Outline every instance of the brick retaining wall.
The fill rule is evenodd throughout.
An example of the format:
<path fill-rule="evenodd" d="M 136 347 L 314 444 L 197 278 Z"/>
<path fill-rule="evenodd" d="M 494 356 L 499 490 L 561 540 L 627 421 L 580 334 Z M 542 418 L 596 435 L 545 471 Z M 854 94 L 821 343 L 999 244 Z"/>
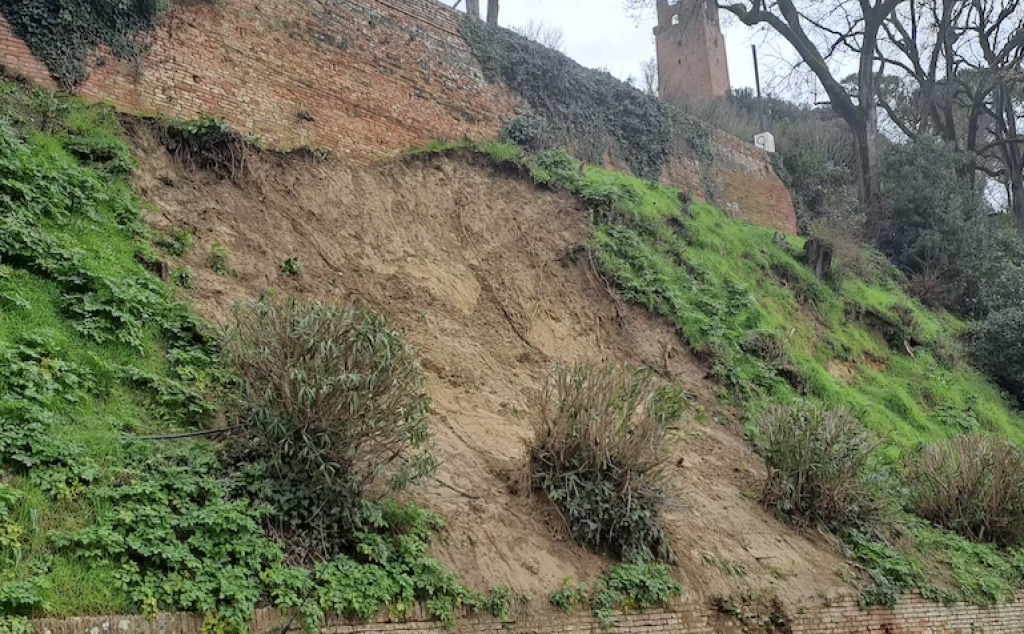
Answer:
<path fill-rule="evenodd" d="M 962 604 L 947 606 L 930 602 L 915 594 L 906 597 L 893 609 L 877 608 L 861 609 L 855 596 L 815 598 L 802 607 L 785 609 L 787 626 L 792 634 L 1019 634 L 1024 631 L 1024 594 L 1015 601 L 991 609 Z M 333 620 L 324 625 L 323 634 L 368 634 L 382 632 L 408 634 L 483 634 L 500 631 L 512 634 L 597 634 L 606 630 L 587 612 L 580 610 L 568 616 L 545 605 L 519 608 L 510 622 L 503 623 L 490 616 L 463 615 L 450 631 L 426 618 L 422 608 L 415 609 L 403 619 L 391 620 L 384 615 L 372 624 Z M 682 600 L 674 601 L 670 608 L 639 614 L 616 614 L 610 634 L 751 634 L 783 631 L 765 628 L 769 615 L 748 613 L 739 620 L 705 604 Z M 161 614 L 149 621 L 141 617 L 92 617 L 65 619 L 39 619 L 32 622 L 37 634 L 200 634 L 203 618 L 186 614 Z M 288 621 L 274 609 L 260 609 L 252 625 L 253 634 L 268 634 L 282 629 Z"/>

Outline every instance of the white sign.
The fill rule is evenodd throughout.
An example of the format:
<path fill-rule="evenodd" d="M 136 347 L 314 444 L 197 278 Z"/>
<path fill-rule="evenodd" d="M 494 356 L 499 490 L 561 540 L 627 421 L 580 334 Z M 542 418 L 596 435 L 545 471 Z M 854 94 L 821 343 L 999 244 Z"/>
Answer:
<path fill-rule="evenodd" d="M 773 135 L 769 132 L 766 132 L 755 135 L 754 140 L 754 145 L 758 148 L 769 153 L 775 153 L 775 140 Z"/>

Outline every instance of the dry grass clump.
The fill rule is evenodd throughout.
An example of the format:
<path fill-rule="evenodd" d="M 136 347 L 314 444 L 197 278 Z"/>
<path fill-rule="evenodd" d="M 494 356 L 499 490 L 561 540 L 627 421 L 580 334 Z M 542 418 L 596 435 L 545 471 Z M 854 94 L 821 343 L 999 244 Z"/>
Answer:
<path fill-rule="evenodd" d="M 927 446 L 911 465 L 908 481 L 911 489 L 913 510 L 919 516 L 973 541 L 990 542 L 1004 547 L 1017 546 L 1024 542 L 1024 453 L 1007 441 L 975 435 L 965 435 L 952 440 Z"/>
<path fill-rule="evenodd" d="M 663 494 L 663 460 L 669 435 L 690 404 L 680 389 L 660 382 L 648 369 L 614 365 L 595 367 L 576 364 L 569 366 L 558 365 L 553 368 L 543 396 L 543 424 L 530 451 L 532 487 L 545 492 L 562 513 L 573 536 L 582 543 L 598 551 L 608 551 L 624 559 L 672 559 L 660 517 Z"/>
<path fill-rule="evenodd" d="M 768 465 L 768 475 L 762 494 L 763 503 L 785 519 L 802 523 L 823 525 L 834 530 L 871 525 L 878 517 L 881 507 L 866 470 L 871 454 L 880 444 L 860 423 L 842 408 L 829 408 L 820 404 L 801 403 L 791 406 L 774 406 L 756 420 L 758 449 Z"/>

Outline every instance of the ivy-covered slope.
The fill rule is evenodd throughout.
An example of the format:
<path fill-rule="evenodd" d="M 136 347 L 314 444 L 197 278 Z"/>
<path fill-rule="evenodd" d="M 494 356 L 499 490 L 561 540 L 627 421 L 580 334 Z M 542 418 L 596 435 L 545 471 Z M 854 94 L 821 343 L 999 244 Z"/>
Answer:
<path fill-rule="evenodd" d="M 937 600 L 966 600 L 984 604 L 1007 600 L 1024 584 L 1024 552 L 971 543 L 903 512 L 902 465 L 926 444 L 972 432 L 1024 443 L 1024 416 L 1004 393 L 964 360 L 959 341 L 967 325 L 948 313 L 931 311 L 906 295 L 899 277 L 882 255 L 866 250 L 854 261 L 837 263 L 833 280 L 821 281 L 800 261 L 805 241 L 731 219 L 713 206 L 695 203 L 673 189 L 601 168 L 581 165 L 563 149 L 532 153 L 505 142 L 435 144 L 413 153 L 470 152 L 528 176 L 539 186 L 567 189 L 591 211 L 594 236 L 586 247 L 605 277 L 625 299 L 669 320 L 721 388 L 721 397 L 742 410 L 749 434 L 756 435 L 753 421 L 770 407 L 810 401 L 848 409 L 882 440 L 873 463 L 874 477 L 889 491 L 895 519 L 888 532 L 891 543 L 853 531 L 845 535 L 846 554 L 870 573 L 862 589 L 867 603 L 893 603 L 912 587 Z"/>

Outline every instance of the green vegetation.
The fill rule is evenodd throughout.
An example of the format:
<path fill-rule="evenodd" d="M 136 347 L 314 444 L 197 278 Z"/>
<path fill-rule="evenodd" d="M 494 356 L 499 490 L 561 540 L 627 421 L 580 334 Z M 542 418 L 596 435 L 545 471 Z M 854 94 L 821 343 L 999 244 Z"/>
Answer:
<path fill-rule="evenodd" d="M 161 250 L 171 256 L 176 257 L 182 257 L 188 252 L 192 245 L 192 235 L 189 230 L 182 228 L 173 228 L 158 235 L 154 240 L 154 244 Z"/>
<path fill-rule="evenodd" d="M 672 427 L 679 421 L 688 405 L 685 395 L 676 386 L 660 385 L 650 370 L 615 366 L 595 368 L 579 365 L 554 367 L 544 393 L 543 423 L 530 450 L 531 483 L 559 507 L 574 538 L 594 550 L 607 551 L 627 561 L 671 560 L 673 556 L 661 523 L 662 481 L 662 462 Z"/>
<path fill-rule="evenodd" d="M 301 275 L 304 265 L 303 259 L 295 258 L 287 258 L 282 265 L 282 272 L 286 275 L 295 277 Z"/>
<path fill-rule="evenodd" d="M 563 144 L 587 162 L 601 164 L 610 161 L 628 166 L 633 173 L 643 178 L 658 179 L 666 166 L 677 143 L 687 145 L 701 166 L 703 191 L 711 200 L 715 191 L 709 175 L 715 159 L 711 138 L 714 129 L 703 120 L 617 79 L 607 72 L 584 68 L 561 53 L 506 29 L 492 27 L 478 20 L 463 20 L 462 34 L 471 52 L 480 64 L 487 81 L 505 85 L 530 106 L 532 113 L 512 120 L 505 126 L 504 137 L 531 150 L 546 150 Z"/>
<path fill-rule="evenodd" d="M 549 595 L 550 604 L 570 615 L 576 607 L 589 607 L 604 629 L 611 628 L 614 611 L 644 610 L 668 605 L 671 599 L 683 595 L 683 588 L 670 579 L 668 565 L 659 563 L 636 562 L 613 565 L 590 589 L 586 585 L 573 583 L 569 578 L 565 580 L 562 588 Z"/>
<path fill-rule="evenodd" d="M 422 600 L 431 614 L 449 626 L 462 607 L 495 610 L 502 593 L 480 597 L 469 592 L 454 574 L 426 555 L 442 519 L 417 507 L 359 499 L 360 487 L 377 478 L 395 490 L 434 466 L 429 454 L 413 452 L 389 461 L 373 450 L 415 449 L 427 441 L 427 408 L 414 352 L 381 318 L 365 310 L 318 306 L 287 324 L 299 328 L 286 333 L 271 331 L 265 318 L 300 304 L 265 302 L 226 341 L 211 336 L 173 292 L 140 263 L 158 261 L 153 246 L 175 256 L 188 249 L 188 233 L 173 230 L 154 239 L 146 230 L 126 177 L 134 163 L 110 110 L 0 81 L 0 279 L 0 633 L 27 634 L 26 617 L 190 610 L 205 616 L 208 631 L 244 632 L 257 604 L 294 610 L 305 628 L 313 629 L 326 614 L 368 619 L 384 608 L 399 616 Z M 346 508 L 346 531 L 327 555 L 304 548 L 301 539 L 273 540 L 288 515 L 316 516 L 303 502 Z M 250 344 L 285 351 L 301 338 L 323 353 L 309 358 L 308 377 L 290 375 L 298 389 L 296 408 L 282 411 L 281 384 L 260 375 Z M 356 487 L 343 505 L 307 481 L 290 492 L 300 494 L 283 505 L 285 486 L 273 459 L 311 467 Z M 315 421 L 302 407 L 326 408 L 330 400 L 357 413 L 325 449 L 313 437 Z M 187 437 L 225 417 L 243 426 L 226 443 Z M 303 431 L 287 425 L 309 423 L 307 442 L 255 455 L 270 443 L 296 441 Z M 381 444 L 351 438 L 360 426 L 373 425 Z M 322 328 L 337 339 L 321 341 L 301 326 Z M 173 272 L 177 285 L 190 285 L 189 269 Z M 224 362 L 222 342 L 228 347 L 231 369 Z M 362 383 L 352 377 L 374 366 Z M 357 401 L 382 406 L 359 410 Z M 317 396 L 302 391 L 315 383 Z"/>
<path fill-rule="evenodd" d="M 225 339 L 225 357 L 245 386 L 234 415 L 245 429 L 239 435 L 253 475 L 258 474 L 259 487 L 254 494 L 273 507 L 272 521 L 279 529 L 301 543 L 302 552 L 323 558 L 334 556 L 347 546 L 347 536 L 357 531 L 363 508 L 364 490 L 379 480 L 388 492 L 399 490 L 432 473 L 437 463 L 428 450 L 430 404 L 416 352 L 382 317 L 367 309 L 299 300 L 270 298 L 237 307 L 234 322 Z"/>
<path fill-rule="evenodd" d="M 673 189 L 600 168 L 581 165 L 563 149 L 528 152 L 507 142 L 436 143 L 415 153 L 474 152 L 507 169 L 516 169 L 539 186 L 566 189 L 590 208 L 595 235 L 585 248 L 601 273 L 628 300 L 670 320 L 722 388 L 722 396 L 745 410 L 748 434 L 770 458 L 775 450 L 756 422 L 779 407 L 823 412 L 843 408 L 881 443 L 865 457 L 872 443 L 858 431 L 835 456 L 837 473 L 861 473 L 867 492 L 890 492 L 868 506 L 880 505 L 877 519 L 841 518 L 832 526 L 867 524 L 860 530 L 842 529 L 851 557 L 862 564 L 871 578 L 865 594 L 866 603 L 888 603 L 913 586 L 938 600 L 964 599 L 982 604 L 1009 598 L 1024 582 L 1018 563 L 1021 551 L 973 543 L 956 534 L 929 527 L 911 514 L 903 465 L 926 445 L 947 441 L 969 431 L 1024 443 L 1024 418 L 1005 395 L 965 361 L 958 342 L 969 326 L 949 313 L 927 309 L 903 290 L 904 279 L 880 256 L 856 247 L 827 281 L 818 280 L 800 260 L 805 241 L 732 220 L 713 207 L 691 203 Z M 770 495 L 779 501 L 786 516 L 829 522 L 819 511 L 792 513 L 803 502 Z M 821 424 L 804 438 L 822 446 Z"/>
<path fill-rule="evenodd" d="M 212 271 L 219 275 L 227 275 L 231 272 L 228 263 L 228 258 L 229 254 L 226 246 L 219 242 L 215 242 L 211 246 L 209 257 L 209 264 Z"/>
<path fill-rule="evenodd" d="M 786 520 L 826 526 L 838 531 L 851 527 L 874 526 L 881 511 L 876 483 L 869 481 L 878 469 L 868 469 L 872 454 L 879 443 L 851 416 L 843 409 L 830 410 L 819 404 L 799 403 L 790 407 L 775 406 L 756 419 L 756 444 L 769 469 L 762 496 L 763 503 Z"/>
<path fill-rule="evenodd" d="M 912 504 L 915 514 L 973 541 L 994 543 L 1006 547 L 1024 544 L 1024 454 L 1008 442 L 989 437 L 966 435 L 948 441 L 928 446 L 910 466 L 908 480 L 911 484 Z"/>

